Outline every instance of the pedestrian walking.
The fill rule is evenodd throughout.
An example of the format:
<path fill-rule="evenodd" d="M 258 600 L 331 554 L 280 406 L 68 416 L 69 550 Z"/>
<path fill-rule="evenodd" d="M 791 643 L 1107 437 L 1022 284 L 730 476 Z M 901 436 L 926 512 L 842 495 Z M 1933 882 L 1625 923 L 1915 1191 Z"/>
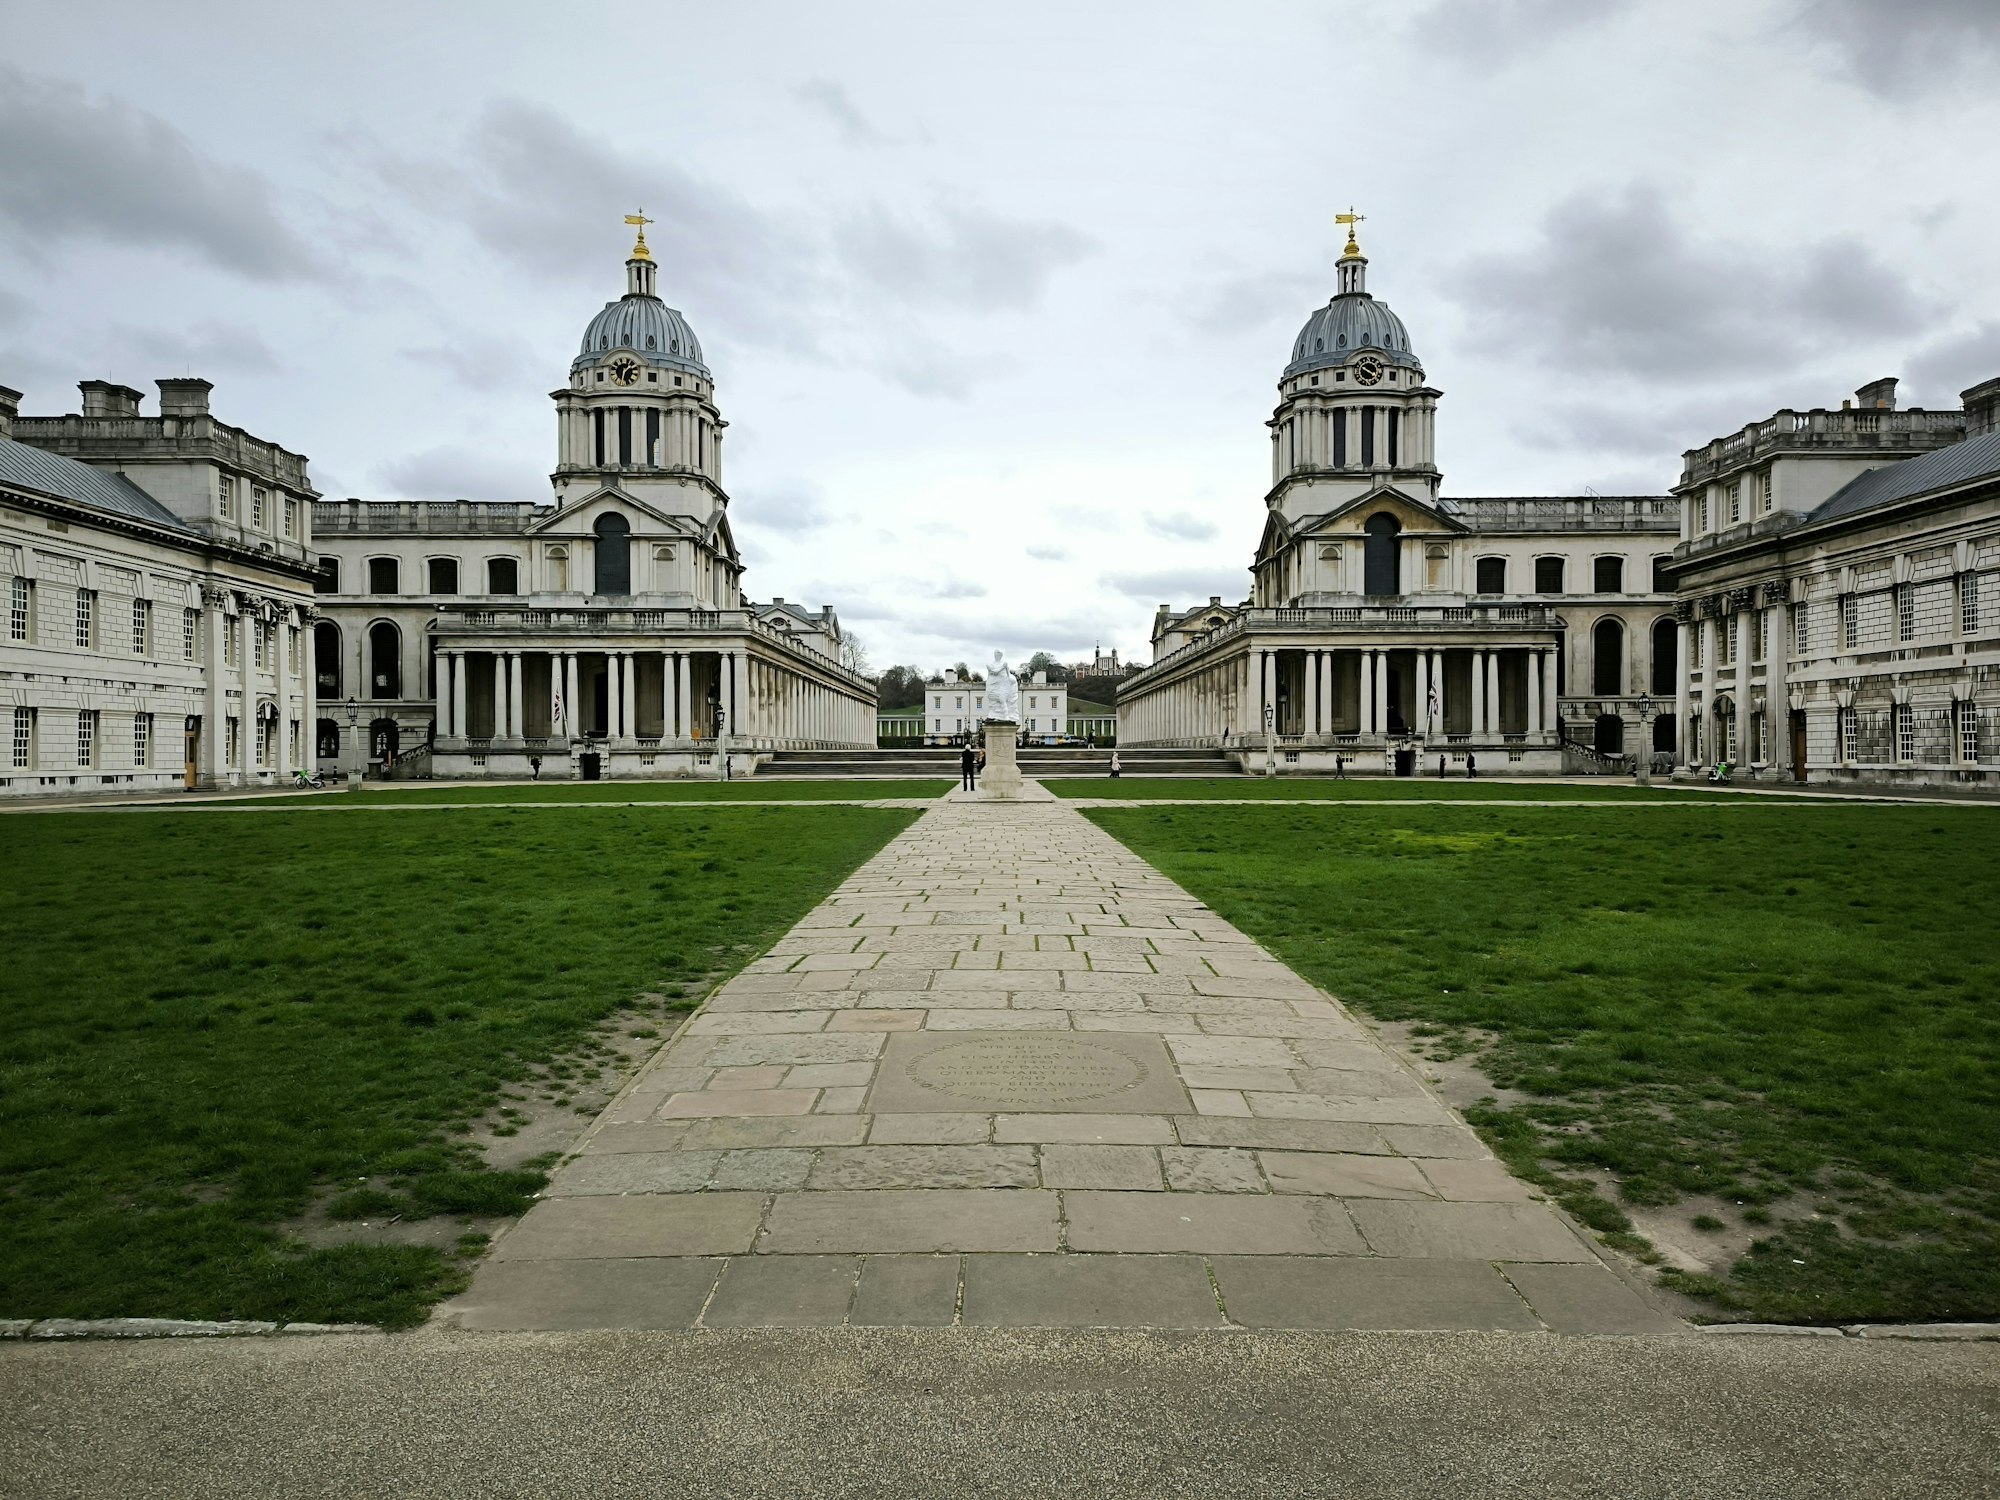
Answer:
<path fill-rule="evenodd" d="M 530 762 L 532 775 L 531 779 L 538 781 L 542 763 L 540 756 L 530 756 Z"/>
<path fill-rule="evenodd" d="M 1345 761 L 1343 755 L 1337 754 L 1335 763 L 1336 775 L 1336 779 L 1346 779 L 1345 772 Z"/>
<path fill-rule="evenodd" d="M 1467 772 L 1466 772 L 1468 779 L 1476 778 L 1476 757 L 1472 753 L 1468 752 L 1466 759 Z"/>
<path fill-rule="evenodd" d="M 973 751 L 969 745 L 962 750 L 961 763 L 962 790 L 976 791 L 976 777 L 978 765 Z"/>
<path fill-rule="evenodd" d="M 1439 760 L 1438 777 L 1444 779 L 1447 773 L 1446 758 L 1442 753 Z"/>
<path fill-rule="evenodd" d="M 1122 769 L 1120 759 L 1115 748 L 1111 755 L 1109 766 L 1109 777 L 1115 780 L 1121 776 Z"/>

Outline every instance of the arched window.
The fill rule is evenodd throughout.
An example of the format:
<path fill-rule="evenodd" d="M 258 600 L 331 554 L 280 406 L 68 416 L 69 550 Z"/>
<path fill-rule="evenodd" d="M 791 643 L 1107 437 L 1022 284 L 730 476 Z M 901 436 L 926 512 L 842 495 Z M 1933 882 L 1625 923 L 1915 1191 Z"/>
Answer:
<path fill-rule="evenodd" d="M 369 628 L 368 636 L 369 656 L 369 695 L 375 699 L 399 699 L 402 693 L 400 649 L 400 632 L 390 622 L 379 622 Z"/>
<path fill-rule="evenodd" d="M 1381 512 L 1370 517 L 1365 524 L 1364 592 L 1371 596 L 1394 596 L 1400 594 L 1399 556 L 1400 524 L 1392 514 Z"/>
<path fill-rule="evenodd" d="M 1619 620 L 1609 618 L 1599 621 L 1593 631 L 1593 692 L 1599 695 L 1617 696 L 1623 693 L 1624 630 Z"/>
<path fill-rule="evenodd" d="M 631 591 L 630 546 L 630 528 L 625 519 L 613 511 L 599 516 L 593 527 L 596 536 L 594 594 L 616 596 L 629 595 Z"/>
<path fill-rule="evenodd" d="M 1654 623 L 1651 636 L 1652 648 L 1651 691 L 1654 696 L 1669 697 L 1677 694 L 1677 625 L 1673 617 L 1662 617 Z"/>
<path fill-rule="evenodd" d="M 322 699 L 336 699 L 342 695 L 342 637 L 337 625 L 327 619 L 314 624 L 315 682 L 316 695 Z"/>
<path fill-rule="evenodd" d="M 518 593 L 518 568 L 517 559 L 504 557 L 489 559 L 487 565 L 489 595 L 514 595 Z"/>
<path fill-rule="evenodd" d="M 1476 563 L 1476 592 L 1483 595 L 1503 594 L 1506 590 L 1506 563 L 1504 558 L 1489 557 L 1478 559 Z"/>
<path fill-rule="evenodd" d="M 317 759 L 337 760 L 341 753 L 341 732 L 337 722 L 330 718 L 320 718 L 316 720 L 315 739 L 315 754 Z"/>

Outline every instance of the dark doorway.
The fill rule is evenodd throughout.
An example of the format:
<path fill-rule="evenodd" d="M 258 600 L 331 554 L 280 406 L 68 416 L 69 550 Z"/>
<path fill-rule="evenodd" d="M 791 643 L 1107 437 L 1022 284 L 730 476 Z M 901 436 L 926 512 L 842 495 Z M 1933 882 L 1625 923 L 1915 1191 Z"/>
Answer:
<path fill-rule="evenodd" d="M 1593 629 L 1593 693 L 1606 696 L 1620 696 L 1623 690 L 1624 631 L 1619 621 L 1607 618 L 1599 622 Z"/>
<path fill-rule="evenodd" d="M 579 778 L 585 781 L 597 781 L 601 779 L 601 759 L 598 753 L 593 751 L 585 751 L 578 756 Z"/>
<path fill-rule="evenodd" d="M 370 692 L 374 699 L 398 699 L 401 694 L 400 636 L 393 623 L 381 622 L 370 627 L 368 634 L 370 662 Z"/>
<path fill-rule="evenodd" d="M 315 732 L 315 759 L 339 760 L 340 752 L 340 731 L 337 722 L 330 718 L 321 718 L 316 721 Z"/>
<path fill-rule="evenodd" d="M 1652 748 L 1657 752 L 1673 753 L 1676 748 L 1675 740 L 1676 720 L 1671 714 L 1664 714 L 1653 720 L 1652 737 Z"/>
<path fill-rule="evenodd" d="M 1394 754 L 1394 774 L 1399 777 L 1410 777 L 1416 774 L 1416 752 L 1414 748 L 1399 748 Z"/>
<path fill-rule="evenodd" d="M 1594 746 L 1601 754 L 1621 754 L 1624 747 L 1624 725 L 1622 719 L 1615 715 L 1601 715 L 1594 721 Z"/>
<path fill-rule="evenodd" d="M 1399 572 L 1400 524 L 1390 513 L 1377 513 L 1365 522 L 1364 581 L 1365 593 L 1371 596 L 1395 596 L 1400 594 Z"/>
<path fill-rule="evenodd" d="M 1804 783 L 1807 779 L 1807 759 L 1806 716 L 1803 711 L 1793 711 L 1790 715 L 1790 728 L 1792 744 L 1792 774 L 1796 782 Z"/>
<path fill-rule="evenodd" d="M 370 758 L 380 764 L 385 770 L 392 766 L 400 750 L 400 730 L 395 720 L 384 718 L 373 721 L 370 726 Z"/>
<path fill-rule="evenodd" d="M 595 542 L 595 578 L 594 593 L 601 596 L 623 596 L 631 593 L 630 546 L 630 528 L 625 519 L 615 512 L 607 512 L 594 522 Z"/>
<path fill-rule="evenodd" d="M 332 621 L 321 620 L 314 625 L 315 684 L 317 696 L 323 699 L 334 699 L 342 696 L 342 642 L 340 630 Z"/>
<path fill-rule="evenodd" d="M 184 789 L 195 790 L 198 780 L 201 718 L 191 715 L 184 718 Z"/>
<path fill-rule="evenodd" d="M 1677 624 L 1671 617 L 1664 617 L 1655 622 L 1652 631 L 1651 693 L 1657 697 L 1673 697 L 1677 691 Z"/>

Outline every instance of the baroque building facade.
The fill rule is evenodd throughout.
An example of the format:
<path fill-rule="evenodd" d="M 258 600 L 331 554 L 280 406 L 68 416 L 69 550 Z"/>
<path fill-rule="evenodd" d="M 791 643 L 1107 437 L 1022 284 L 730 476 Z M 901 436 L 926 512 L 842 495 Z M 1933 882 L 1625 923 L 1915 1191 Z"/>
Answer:
<path fill-rule="evenodd" d="M 1785 411 L 1686 453 L 1679 486 L 1682 534 L 1672 567 L 1686 630 L 1677 712 L 1685 727 L 1683 765 L 1691 774 L 1724 760 L 1757 778 L 1831 784 L 2000 787 L 2000 378 L 1967 389 L 1962 410 L 1897 409 L 1894 378 L 1866 385 L 1839 410 Z"/>
<path fill-rule="evenodd" d="M 1676 644 L 1667 562 L 1679 525 L 1670 496 L 1446 498 L 1434 452 L 1440 391 L 1430 386 L 1404 323 L 1366 289 L 1367 262 L 1352 231 L 1337 266 L 1337 292 L 1295 338 L 1270 427 L 1272 478 L 1247 601 L 1160 608 L 1152 625 L 1153 662 L 1120 688 L 1119 737 L 1123 745 L 1225 745 L 1256 766 L 1269 736 L 1283 770 L 1331 769 L 1337 757 L 1354 766 L 1405 774 L 1479 762 L 1494 770 L 1552 774 L 1578 763 L 1623 768 L 1634 753 L 1672 752 L 1673 720 L 1647 726 L 1651 696 L 1672 697 Z"/>
<path fill-rule="evenodd" d="M 101 380 L 83 381 L 80 414 L 20 417 L 18 392 L 0 387 L 0 577 L 8 591 L 8 627 L 0 646 L 0 705 L 9 744 L 0 766 L 0 795 L 102 793 L 267 785 L 310 763 L 314 704 L 313 626 L 317 618 L 310 557 L 312 490 L 305 458 L 214 418 L 208 381 L 161 379 L 157 415 L 141 414 L 142 392 Z"/>
<path fill-rule="evenodd" d="M 563 386 L 552 393 L 558 416 L 554 503 L 337 501 L 317 505 L 314 522 L 321 568 L 320 691 L 325 699 L 354 698 L 367 722 L 370 763 L 450 778 L 530 775 L 577 779 L 742 774 L 779 749 L 848 747 L 874 744 L 874 685 L 841 662 L 842 629 L 832 609 L 747 599 L 721 475 L 724 430 L 712 376 L 686 318 L 660 300 L 642 225 L 626 267 L 626 292 L 591 319 Z"/>

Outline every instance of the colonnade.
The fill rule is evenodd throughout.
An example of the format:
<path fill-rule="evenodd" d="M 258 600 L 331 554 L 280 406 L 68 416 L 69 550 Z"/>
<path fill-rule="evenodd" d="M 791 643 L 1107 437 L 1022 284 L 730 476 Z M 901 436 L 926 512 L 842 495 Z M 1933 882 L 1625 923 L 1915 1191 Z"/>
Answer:
<path fill-rule="evenodd" d="M 1498 735 L 1516 733 L 1539 736 L 1558 727 L 1555 646 L 1446 648 L 1379 646 L 1333 649 L 1252 647 L 1216 662 L 1195 667 L 1121 705 L 1121 738 L 1132 744 L 1255 739 L 1269 726 L 1281 736 Z M 1503 723 L 1502 662 L 1509 657 L 1520 662 L 1520 714 Z M 1414 674 L 1392 703 L 1392 656 L 1397 670 Z M 1447 655 L 1463 670 L 1447 672 Z"/>
<path fill-rule="evenodd" d="M 712 741 L 718 734 L 742 742 L 872 744 L 875 703 L 741 650 L 639 650 L 559 651 L 444 649 L 437 656 L 437 732 L 442 739 L 473 736 L 474 710 L 491 703 L 491 739 L 578 738 L 587 730 L 617 740 Z M 587 682 L 595 694 L 601 660 L 603 699 L 585 721 L 583 691 Z M 531 678 L 548 692 L 531 711 L 527 685 Z"/>

